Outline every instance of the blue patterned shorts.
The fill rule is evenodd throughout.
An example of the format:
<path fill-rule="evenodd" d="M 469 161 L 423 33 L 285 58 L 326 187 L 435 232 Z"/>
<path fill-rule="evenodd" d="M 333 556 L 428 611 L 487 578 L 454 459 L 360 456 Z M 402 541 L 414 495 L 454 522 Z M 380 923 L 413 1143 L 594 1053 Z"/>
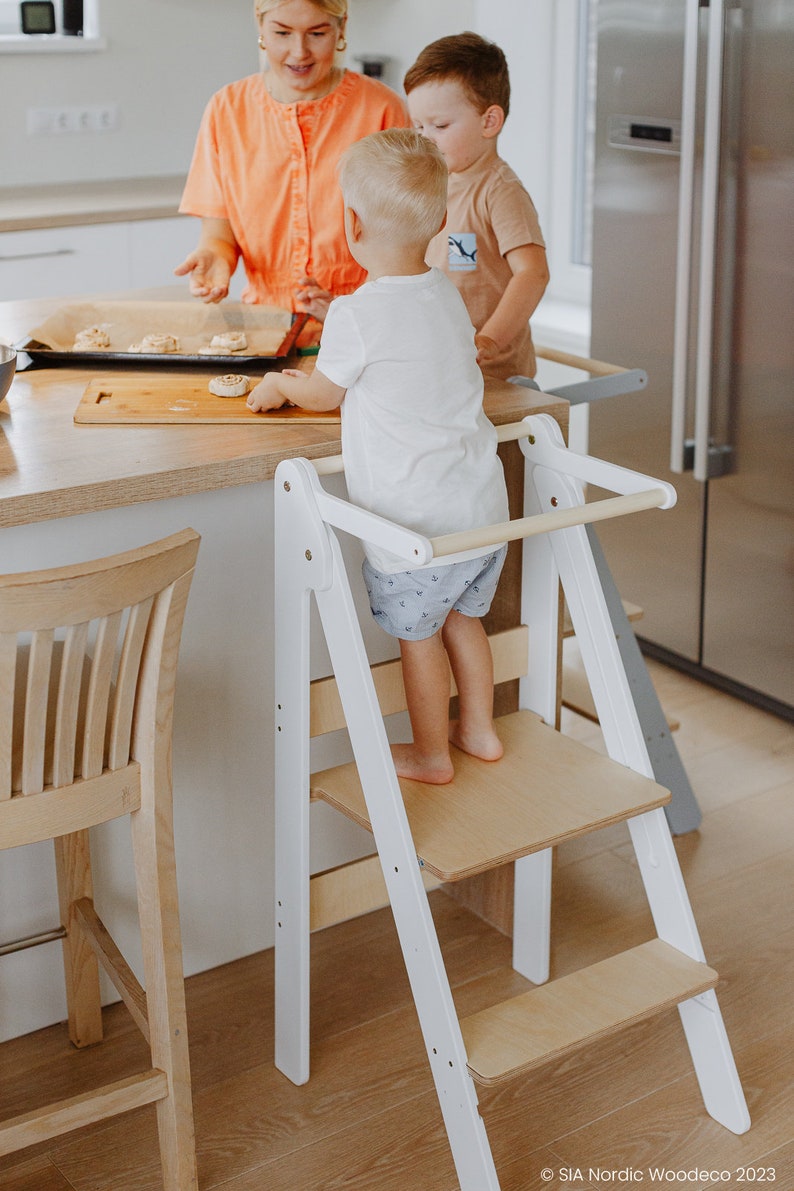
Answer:
<path fill-rule="evenodd" d="M 418 640 L 429 638 L 441 629 L 448 614 L 453 610 L 471 617 L 482 617 L 489 611 L 508 548 L 503 546 L 496 551 L 468 560 L 436 567 L 426 567 L 418 570 L 388 574 L 375 570 L 365 558 L 362 570 L 370 602 L 371 611 L 378 624 L 390 635 L 401 639 Z"/>

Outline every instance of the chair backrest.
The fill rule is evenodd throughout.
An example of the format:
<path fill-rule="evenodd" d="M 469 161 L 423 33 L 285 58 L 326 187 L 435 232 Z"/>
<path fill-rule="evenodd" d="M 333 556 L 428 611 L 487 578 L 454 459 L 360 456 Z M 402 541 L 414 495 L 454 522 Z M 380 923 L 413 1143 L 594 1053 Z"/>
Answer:
<path fill-rule="evenodd" d="M 176 665 L 184 609 L 201 538 L 190 528 L 147 546 L 87 563 L 0 577 L 0 848 L 64 833 L 82 826 L 68 811 L 68 798 L 55 798 L 58 792 L 77 783 L 96 784 L 109 773 L 122 773 L 130 766 L 168 766 Z M 115 814 L 128 812 L 131 795 L 120 779 Z M 112 816 L 112 806 L 96 808 L 94 822 Z M 38 827 L 25 821 L 40 815 Z M 65 808 L 61 823 L 57 819 L 60 806 Z M 39 813 L 33 806 L 42 799 Z"/>

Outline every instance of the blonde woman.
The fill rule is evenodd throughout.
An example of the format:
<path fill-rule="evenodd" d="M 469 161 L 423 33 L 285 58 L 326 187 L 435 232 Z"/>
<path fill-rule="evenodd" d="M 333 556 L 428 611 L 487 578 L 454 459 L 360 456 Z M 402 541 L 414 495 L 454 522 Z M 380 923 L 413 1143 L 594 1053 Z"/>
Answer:
<path fill-rule="evenodd" d="M 241 258 L 247 279 L 243 301 L 312 311 L 314 295 L 349 294 L 364 281 L 364 273 L 347 248 L 336 165 L 347 146 L 372 132 L 409 123 L 401 98 L 384 84 L 346 69 L 341 59 L 346 46 L 347 0 L 255 0 L 255 13 L 266 69 L 224 87 L 211 98 L 204 114 L 179 210 L 202 218 L 199 246 L 174 270 L 178 276 L 189 276 L 191 293 L 207 302 L 218 302 L 227 296 L 231 278 Z"/>

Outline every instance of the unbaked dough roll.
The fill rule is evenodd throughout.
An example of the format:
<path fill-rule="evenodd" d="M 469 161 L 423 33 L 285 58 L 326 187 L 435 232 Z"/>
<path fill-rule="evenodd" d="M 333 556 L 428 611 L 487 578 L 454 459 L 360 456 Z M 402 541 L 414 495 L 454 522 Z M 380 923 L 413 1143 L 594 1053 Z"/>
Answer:
<path fill-rule="evenodd" d="M 82 329 L 76 334 L 72 350 L 81 351 L 103 350 L 110 347 L 111 340 L 109 334 L 104 328 L 95 325 Z"/>
<path fill-rule="evenodd" d="M 199 354 L 232 354 L 244 351 L 248 346 L 246 334 L 241 331 L 228 331 L 213 336 L 208 346 L 199 348 Z"/>
<path fill-rule="evenodd" d="M 154 354 L 162 354 L 178 352 L 180 348 L 180 340 L 172 334 L 153 333 L 145 335 L 141 341 L 130 345 L 128 351 L 133 353 Z"/>
<path fill-rule="evenodd" d="M 249 390 L 251 383 L 250 377 L 239 374 L 225 374 L 225 375 L 213 378 L 209 383 L 209 391 L 216 396 L 229 397 L 244 396 Z"/>

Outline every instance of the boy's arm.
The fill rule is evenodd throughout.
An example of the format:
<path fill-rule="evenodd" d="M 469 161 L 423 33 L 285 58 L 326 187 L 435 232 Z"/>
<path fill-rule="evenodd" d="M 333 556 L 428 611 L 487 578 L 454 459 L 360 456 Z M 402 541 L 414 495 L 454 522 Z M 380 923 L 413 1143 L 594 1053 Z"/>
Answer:
<path fill-rule="evenodd" d="M 248 395 L 247 404 L 254 412 L 259 412 L 277 409 L 287 403 L 317 412 L 333 410 L 339 407 L 345 395 L 346 390 L 332 382 L 316 369 L 309 375 L 293 369 L 268 373 L 263 378 Z"/>
<path fill-rule="evenodd" d="M 475 336 L 479 363 L 485 362 L 507 347 L 517 335 L 523 331 L 544 293 L 549 280 L 549 273 L 545 250 L 540 244 L 526 244 L 511 250 L 504 255 L 513 274 L 495 310 Z"/>

